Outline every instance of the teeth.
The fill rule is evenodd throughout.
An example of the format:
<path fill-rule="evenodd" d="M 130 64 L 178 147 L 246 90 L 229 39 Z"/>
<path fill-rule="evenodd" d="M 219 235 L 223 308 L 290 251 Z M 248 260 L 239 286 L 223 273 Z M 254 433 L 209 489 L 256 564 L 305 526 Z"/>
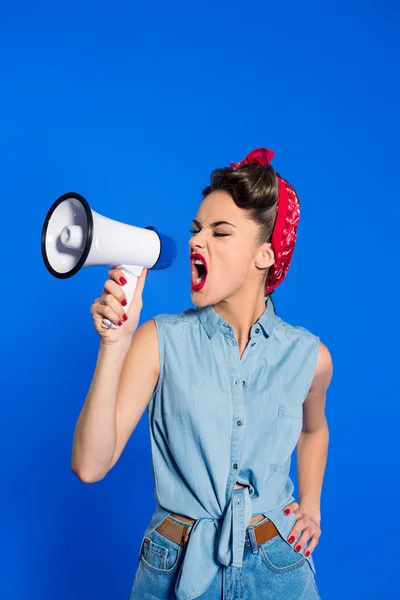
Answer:
<path fill-rule="evenodd" d="M 199 284 L 203 281 L 207 274 L 205 271 L 201 276 L 196 278 L 194 282 L 196 286 L 197 285 Z M 204 262 L 201 259 L 197 258 L 193 260 L 193 264 L 196 265 L 200 265 L 204 267 L 205 268 Z"/>

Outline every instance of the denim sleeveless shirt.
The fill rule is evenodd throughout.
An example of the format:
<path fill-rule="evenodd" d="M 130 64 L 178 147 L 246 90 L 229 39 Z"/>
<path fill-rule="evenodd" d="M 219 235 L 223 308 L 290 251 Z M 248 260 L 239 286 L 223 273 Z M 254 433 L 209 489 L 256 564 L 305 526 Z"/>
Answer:
<path fill-rule="evenodd" d="M 194 599 L 205 591 L 222 565 L 242 566 L 245 532 L 252 516 L 263 514 L 271 520 L 286 541 L 296 519 L 295 515 L 284 516 L 283 508 L 294 500 L 294 486 L 289 474 L 292 453 L 297 443 L 302 427 L 302 406 L 315 372 L 320 339 L 303 327 L 290 325 L 276 315 L 270 297 L 266 297 L 265 312 L 251 328 L 249 342 L 240 358 L 233 328 L 211 306 L 189 309 L 179 314 L 164 314 L 154 317 L 159 340 L 160 376 L 147 408 L 155 489 L 156 509 L 142 539 L 153 530 L 172 512 L 196 518 L 176 581 L 175 592 L 178 600 Z M 315 574 L 315 567 L 311 555 L 306 558 Z M 249 487 L 234 490 L 236 481 Z"/>

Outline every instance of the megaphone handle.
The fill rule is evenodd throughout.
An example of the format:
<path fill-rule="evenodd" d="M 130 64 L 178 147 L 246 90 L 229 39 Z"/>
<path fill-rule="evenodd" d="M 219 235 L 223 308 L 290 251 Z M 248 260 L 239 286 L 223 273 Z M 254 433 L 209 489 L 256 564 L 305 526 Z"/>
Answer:
<path fill-rule="evenodd" d="M 136 287 L 138 278 L 141 274 L 144 268 L 140 266 L 122 265 L 118 267 L 122 272 L 127 282 L 122 288 L 123 289 L 127 299 L 127 304 L 125 307 L 125 311 L 127 311 L 132 301 Z M 114 329 L 119 329 L 119 326 L 114 324 L 107 318 L 103 319 L 103 323 L 107 325 Z"/>

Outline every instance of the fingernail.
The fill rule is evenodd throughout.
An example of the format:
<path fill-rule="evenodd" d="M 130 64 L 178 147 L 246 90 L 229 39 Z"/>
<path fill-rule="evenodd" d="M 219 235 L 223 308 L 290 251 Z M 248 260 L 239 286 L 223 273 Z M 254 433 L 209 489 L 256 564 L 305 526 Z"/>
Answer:
<path fill-rule="evenodd" d="M 123 306 L 126 306 L 127 304 L 127 300 L 125 299 L 124 298 L 121 302 L 122 307 Z"/>
<path fill-rule="evenodd" d="M 119 281 L 120 281 L 122 285 L 124 285 L 128 282 L 127 281 L 122 275 L 119 279 Z"/>
<path fill-rule="evenodd" d="M 284 510 L 284 514 L 287 515 L 290 513 L 290 508 L 289 510 L 288 508 Z"/>
<path fill-rule="evenodd" d="M 295 539 L 295 537 L 293 536 L 291 536 L 288 541 L 290 542 L 288 543 L 293 543 Z"/>
<path fill-rule="evenodd" d="M 124 312 L 124 316 L 123 314 L 122 318 L 125 322 L 128 318 L 128 317 Z"/>
<path fill-rule="evenodd" d="M 122 326 L 123 323 L 121 322 L 123 321 L 119 321 L 118 324 L 120 326 Z"/>
<path fill-rule="evenodd" d="M 299 546 L 296 546 L 295 550 L 296 552 L 300 551 L 301 547 L 301 545 L 297 545 Z"/>
<path fill-rule="evenodd" d="M 306 551 L 305 554 L 305 556 L 309 556 L 310 555 L 310 551 Z"/>

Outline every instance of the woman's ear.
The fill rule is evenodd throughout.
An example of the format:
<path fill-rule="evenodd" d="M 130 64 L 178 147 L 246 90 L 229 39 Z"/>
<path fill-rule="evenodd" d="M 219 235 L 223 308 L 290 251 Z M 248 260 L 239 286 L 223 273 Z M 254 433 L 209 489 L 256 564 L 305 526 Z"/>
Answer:
<path fill-rule="evenodd" d="M 275 254 L 273 249 L 271 243 L 263 243 L 260 247 L 256 255 L 255 260 L 255 266 L 259 269 L 264 269 L 268 268 L 274 264 L 275 260 Z"/>

